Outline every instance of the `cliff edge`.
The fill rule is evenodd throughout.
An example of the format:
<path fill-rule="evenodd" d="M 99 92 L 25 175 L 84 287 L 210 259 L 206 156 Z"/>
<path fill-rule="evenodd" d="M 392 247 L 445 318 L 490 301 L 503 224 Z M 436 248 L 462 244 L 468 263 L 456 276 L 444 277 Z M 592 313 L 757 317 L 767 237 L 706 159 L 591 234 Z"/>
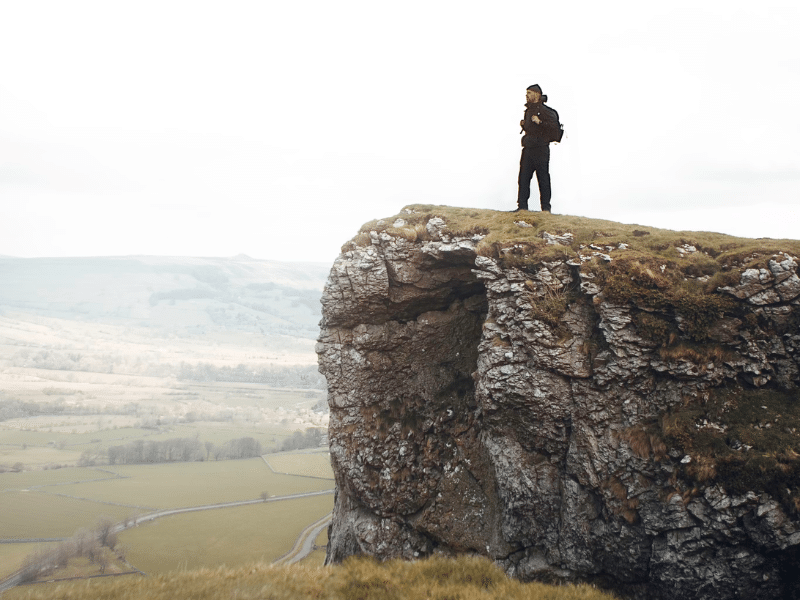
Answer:
<path fill-rule="evenodd" d="M 800 397 L 800 314 L 799 241 L 751 240 L 710 233 L 669 231 L 545 213 L 513 213 L 411 204 L 396 217 L 367 223 L 334 262 L 322 300 L 323 318 L 317 353 L 329 386 L 331 455 L 337 486 L 334 519 L 329 532 L 328 563 L 356 554 L 411 558 L 437 553 L 473 553 L 489 556 L 513 576 L 527 580 L 596 582 L 633 598 L 794 598 L 800 596 Z"/>

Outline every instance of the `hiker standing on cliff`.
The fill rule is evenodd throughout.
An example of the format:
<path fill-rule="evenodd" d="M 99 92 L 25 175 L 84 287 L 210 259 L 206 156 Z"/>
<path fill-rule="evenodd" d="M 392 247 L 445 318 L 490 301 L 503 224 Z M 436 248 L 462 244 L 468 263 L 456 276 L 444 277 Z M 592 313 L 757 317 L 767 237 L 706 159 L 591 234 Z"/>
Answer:
<path fill-rule="evenodd" d="M 530 186 L 533 174 L 536 173 L 540 194 L 541 210 L 550 212 L 551 188 L 549 170 L 550 142 L 560 142 L 563 133 L 557 112 L 543 103 L 548 99 L 537 83 L 527 88 L 526 95 L 526 107 L 523 120 L 519 122 L 523 132 L 519 179 L 518 206 L 517 210 L 528 210 L 528 202 L 530 195 Z"/>

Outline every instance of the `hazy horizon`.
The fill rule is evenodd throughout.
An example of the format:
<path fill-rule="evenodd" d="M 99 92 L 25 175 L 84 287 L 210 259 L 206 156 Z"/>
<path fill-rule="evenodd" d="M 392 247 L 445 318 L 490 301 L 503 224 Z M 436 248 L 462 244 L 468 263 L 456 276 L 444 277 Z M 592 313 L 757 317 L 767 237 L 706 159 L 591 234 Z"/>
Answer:
<path fill-rule="evenodd" d="M 113 254 L 99 255 L 39 256 L 20 256 L 16 255 L 0 254 L 0 259 L 6 258 L 11 259 L 33 260 L 38 259 L 62 259 L 67 260 L 71 259 L 118 258 L 122 259 L 127 258 L 150 258 L 154 259 L 158 258 L 171 259 L 222 259 L 231 260 L 235 259 L 250 260 L 262 262 L 289 263 L 330 264 L 325 261 L 295 260 L 253 257 L 242 253 L 230 256 L 212 256 L 190 255 L 170 255 L 148 254 Z"/>

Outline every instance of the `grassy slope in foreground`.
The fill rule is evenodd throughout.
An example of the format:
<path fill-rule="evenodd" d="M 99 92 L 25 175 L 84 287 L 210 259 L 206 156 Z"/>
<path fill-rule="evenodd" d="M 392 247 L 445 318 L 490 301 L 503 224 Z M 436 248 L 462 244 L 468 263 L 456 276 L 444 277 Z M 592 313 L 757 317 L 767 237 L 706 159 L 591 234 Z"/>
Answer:
<path fill-rule="evenodd" d="M 224 567 L 191 571 L 177 571 L 164 575 L 142 578 L 127 576 L 117 579 L 93 580 L 66 584 L 48 584 L 15 588 L 5 594 L 3 599 L 60 600 L 172 600 L 176 598 L 192 598 L 196 600 L 236 599 L 241 600 L 304 600 L 311 598 L 322 600 L 414 600 L 420 598 L 439 600 L 458 598 L 465 600 L 613 600 L 613 596 L 586 585 L 550 586 L 536 583 L 524 584 L 509 578 L 487 559 L 471 557 L 452 559 L 436 557 L 411 563 L 394 561 L 381 564 L 367 558 L 351 559 L 337 567 L 311 568 L 302 566 L 274 567 L 262 563 L 234 569 Z"/>

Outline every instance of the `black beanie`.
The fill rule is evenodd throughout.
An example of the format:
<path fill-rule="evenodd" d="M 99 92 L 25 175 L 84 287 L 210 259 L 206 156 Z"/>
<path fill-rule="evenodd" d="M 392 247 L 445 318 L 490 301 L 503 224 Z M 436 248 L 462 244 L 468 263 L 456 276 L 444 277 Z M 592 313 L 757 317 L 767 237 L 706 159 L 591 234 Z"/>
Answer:
<path fill-rule="evenodd" d="M 547 96 L 542 93 L 542 91 L 541 87 L 537 84 L 533 84 L 527 88 L 527 90 L 532 91 L 538 92 L 540 94 L 541 98 L 541 102 L 546 102 L 547 100 Z"/>

